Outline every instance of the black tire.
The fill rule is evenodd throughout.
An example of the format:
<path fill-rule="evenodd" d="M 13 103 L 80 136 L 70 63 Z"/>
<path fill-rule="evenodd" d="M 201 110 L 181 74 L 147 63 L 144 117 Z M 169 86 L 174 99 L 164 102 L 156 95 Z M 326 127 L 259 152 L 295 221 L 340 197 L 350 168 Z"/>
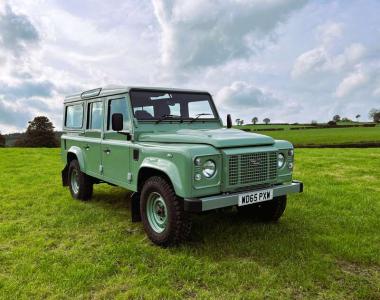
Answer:
<path fill-rule="evenodd" d="M 73 198 L 80 200 L 87 200 L 91 199 L 93 191 L 93 185 L 92 178 L 86 174 L 81 171 L 79 164 L 77 160 L 72 160 L 69 165 L 68 180 L 70 192 Z M 73 176 L 76 176 L 76 180 L 77 184 L 72 181 L 74 181 Z"/>
<path fill-rule="evenodd" d="M 159 176 L 154 176 L 145 181 L 141 192 L 140 203 L 140 210 L 142 223 L 145 231 L 151 241 L 156 244 L 164 247 L 177 244 L 188 239 L 191 231 L 191 219 L 189 213 L 185 212 L 183 208 L 183 199 L 177 197 L 171 184 L 165 179 Z M 156 208 L 158 207 L 151 204 L 155 201 L 162 206 L 160 218 L 165 219 L 163 226 L 158 228 L 151 224 L 155 224 L 152 211 L 154 209 L 156 218 L 159 213 Z M 152 201 L 152 197 L 156 197 L 156 199 Z"/>
<path fill-rule="evenodd" d="M 283 214 L 285 210 L 287 202 L 287 198 L 285 194 L 284 196 L 275 197 L 273 200 L 260 203 L 239 207 L 237 207 L 239 214 L 245 217 L 248 217 L 258 221 L 267 222 L 275 222 L 279 220 Z"/>

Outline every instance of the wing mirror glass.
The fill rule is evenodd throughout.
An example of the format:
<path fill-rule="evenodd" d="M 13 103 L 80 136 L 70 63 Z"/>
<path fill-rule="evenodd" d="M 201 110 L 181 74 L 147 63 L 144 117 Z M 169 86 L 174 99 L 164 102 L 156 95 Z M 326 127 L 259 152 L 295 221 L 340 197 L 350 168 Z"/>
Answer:
<path fill-rule="evenodd" d="M 112 116 L 112 130 L 118 132 L 123 130 L 123 115 L 120 113 L 114 113 Z"/>
<path fill-rule="evenodd" d="M 231 128 L 232 126 L 232 119 L 230 114 L 227 114 L 227 128 Z"/>

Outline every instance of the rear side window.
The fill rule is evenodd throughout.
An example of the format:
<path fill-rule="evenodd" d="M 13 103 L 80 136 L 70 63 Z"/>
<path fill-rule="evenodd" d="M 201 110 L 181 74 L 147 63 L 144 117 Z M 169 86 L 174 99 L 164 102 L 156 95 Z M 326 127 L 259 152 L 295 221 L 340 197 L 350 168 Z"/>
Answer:
<path fill-rule="evenodd" d="M 107 130 L 112 130 L 111 125 L 112 115 L 116 113 L 121 113 L 123 116 L 123 124 L 124 122 L 123 130 L 128 130 L 130 126 L 130 120 L 128 111 L 127 102 L 125 98 L 122 98 L 118 99 L 114 99 L 109 101 L 107 128 Z"/>
<path fill-rule="evenodd" d="M 100 130 L 101 130 L 102 126 L 103 116 L 103 107 L 102 102 L 93 102 L 88 104 L 88 114 L 87 129 Z"/>
<path fill-rule="evenodd" d="M 77 104 L 75 105 L 70 105 L 66 107 L 66 111 L 65 126 L 69 128 L 82 128 L 83 122 L 83 104 Z"/>

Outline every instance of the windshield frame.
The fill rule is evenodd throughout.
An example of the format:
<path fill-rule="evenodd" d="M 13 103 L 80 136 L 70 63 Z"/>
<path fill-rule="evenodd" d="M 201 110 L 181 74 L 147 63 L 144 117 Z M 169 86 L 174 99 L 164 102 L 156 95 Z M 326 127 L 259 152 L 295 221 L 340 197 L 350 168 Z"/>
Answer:
<path fill-rule="evenodd" d="M 216 122 L 214 121 L 220 122 L 220 117 L 217 110 L 213 99 L 211 94 L 207 92 L 196 91 L 192 91 L 169 89 L 153 89 L 137 88 L 133 88 L 129 90 L 129 96 L 131 105 L 131 110 L 134 118 L 139 122 L 156 123 L 161 118 L 143 119 L 138 119 L 135 114 L 133 103 L 133 92 L 140 92 L 165 93 L 172 94 L 176 93 L 185 94 L 202 95 L 206 95 L 210 98 L 208 100 L 213 116 L 210 118 L 200 118 L 196 119 L 195 117 L 183 118 L 182 116 L 162 119 L 159 121 L 160 123 L 169 122 Z M 192 101 L 195 102 L 197 101 Z"/>

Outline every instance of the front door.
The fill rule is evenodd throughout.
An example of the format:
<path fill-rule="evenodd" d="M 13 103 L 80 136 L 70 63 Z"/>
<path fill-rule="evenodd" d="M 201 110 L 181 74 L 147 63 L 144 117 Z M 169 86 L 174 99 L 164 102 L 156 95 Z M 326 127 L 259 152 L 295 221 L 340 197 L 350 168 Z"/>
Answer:
<path fill-rule="evenodd" d="M 104 133 L 102 143 L 102 154 L 103 176 L 104 180 L 126 187 L 129 182 L 130 175 L 128 175 L 130 171 L 130 157 L 131 141 L 128 141 L 126 135 L 112 131 L 111 119 L 114 113 L 119 113 L 123 114 L 123 119 L 124 123 L 123 132 L 129 132 L 131 128 L 131 120 L 129 115 L 128 104 L 125 95 L 117 96 L 109 97 L 106 102 L 107 110 L 107 118 L 104 123 Z"/>
<path fill-rule="evenodd" d="M 101 135 L 103 123 L 103 101 L 98 99 L 87 103 L 87 120 L 86 124 L 85 137 L 83 144 L 84 151 L 86 164 L 86 173 L 95 177 L 101 176 Z"/>

